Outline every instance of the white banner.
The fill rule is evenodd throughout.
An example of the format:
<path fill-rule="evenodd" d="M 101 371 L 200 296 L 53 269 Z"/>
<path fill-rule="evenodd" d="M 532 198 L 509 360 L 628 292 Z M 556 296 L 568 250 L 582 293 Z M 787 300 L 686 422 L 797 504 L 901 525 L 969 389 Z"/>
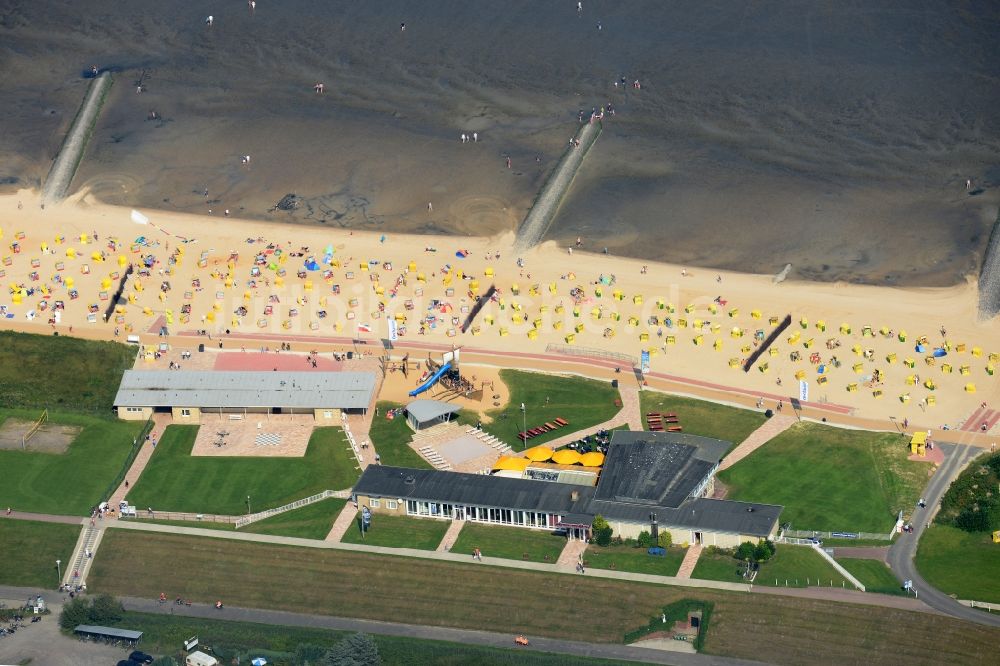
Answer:
<path fill-rule="evenodd" d="M 800 402 L 808 402 L 809 396 L 809 383 L 804 380 L 800 380 L 800 386 L 799 384 L 800 392 Z"/>
<path fill-rule="evenodd" d="M 388 339 L 391 341 L 396 341 L 398 337 L 397 326 L 397 321 L 393 318 L 388 318 Z"/>

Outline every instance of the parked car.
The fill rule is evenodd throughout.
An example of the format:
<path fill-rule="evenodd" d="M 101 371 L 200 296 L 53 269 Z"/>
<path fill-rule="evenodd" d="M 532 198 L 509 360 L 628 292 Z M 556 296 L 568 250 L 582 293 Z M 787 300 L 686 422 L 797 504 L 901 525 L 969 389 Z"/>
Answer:
<path fill-rule="evenodd" d="M 150 664 L 154 661 L 154 657 L 148 654 L 137 650 L 132 652 L 129 656 L 130 660 L 136 663 L 146 664 Z"/>

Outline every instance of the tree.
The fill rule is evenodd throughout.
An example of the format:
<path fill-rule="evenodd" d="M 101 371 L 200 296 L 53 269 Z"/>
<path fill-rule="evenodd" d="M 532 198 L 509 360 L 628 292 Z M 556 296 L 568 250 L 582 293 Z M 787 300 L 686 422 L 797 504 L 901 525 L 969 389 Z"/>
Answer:
<path fill-rule="evenodd" d="M 74 597 L 69 603 L 65 604 L 61 613 L 59 621 L 61 628 L 65 630 L 71 630 L 80 624 L 89 624 L 89 605 L 82 597 Z"/>
<path fill-rule="evenodd" d="M 89 618 L 91 623 L 99 625 L 113 625 L 121 621 L 124 617 L 124 609 L 120 601 L 108 594 L 102 594 L 93 599 L 89 611 Z"/>
<path fill-rule="evenodd" d="M 638 547 L 646 549 L 650 548 L 653 544 L 652 536 L 648 530 L 644 530 L 639 533 L 637 539 L 637 543 Z"/>
<path fill-rule="evenodd" d="M 672 544 L 672 534 L 668 531 L 660 531 L 658 534 L 657 545 L 662 548 L 669 548 Z"/>
<path fill-rule="evenodd" d="M 734 555 L 736 559 L 743 561 L 753 560 L 755 555 L 756 547 L 752 542 L 747 541 L 740 544 L 736 550 Z"/>
<path fill-rule="evenodd" d="M 758 562 L 766 562 L 775 554 L 775 548 L 774 543 L 766 539 L 761 539 L 755 547 L 754 552 L 753 559 Z"/>
<path fill-rule="evenodd" d="M 370 635 L 362 633 L 356 633 L 345 638 L 329 650 L 326 656 L 326 663 L 330 666 L 379 666 L 381 662 L 376 643 Z"/>
<path fill-rule="evenodd" d="M 325 647 L 307 643 L 301 643 L 296 646 L 295 651 L 295 663 L 307 666 L 311 664 L 322 664 L 327 651 Z"/>
<path fill-rule="evenodd" d="M 613 530 L 606 520 L 600 515 L 596 515 L 592 524 L 593 539 L 596 544 L 600 546 L 609 546 L 612 540 Z"/>
<path fill-rule="evenodd" d="M 971 507 L 963 510 L 955 519 L 955 526 L 965 531 L 972 532 L 980 532 L 989 531 L 991 527 L 990 522 L 989 512 L 980 510 L 976 507 Z"/>

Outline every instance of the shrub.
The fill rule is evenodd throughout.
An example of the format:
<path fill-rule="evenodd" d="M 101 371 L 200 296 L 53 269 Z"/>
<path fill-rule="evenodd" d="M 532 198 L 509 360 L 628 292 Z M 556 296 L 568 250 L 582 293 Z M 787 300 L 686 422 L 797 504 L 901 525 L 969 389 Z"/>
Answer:
<path fill-rule="evenodd" d="M 638 547 L 645 549 L 652 547 L 653 543 L 652 537 L 649 531 L 644 530 L 639 533 L 637 540 Z"/>
<path fill-rule="evenodd" d="M 668 531 L 663 531 L 658 534 L 657 545 L 662 548 L 669 548 L 672 544 L 672 534 Z"/>
<path fill-rule="evenodd" d="M 381 662 L 376 643 L 370 635 L 362 633 L 357 633 L 346 637 L 339 643 L 329 650 L 326 657 L 326 661 L 329 666 L 378 666 Z"/>
<path fill-rule="evenodd" d="M 753 559 L 758 562 L 765 562 L 771 558 L 775 552 L 775 548 L 774 543 L 766 539 L 761 539 L 758 543 L 754 550 L 754 554 Z"/>
<path fill-rule="evenodd" d="M 737 560 L 744 561 L 753 560 L 756 552 L 756 547 L 751 541 L 747 541 L 740 544 L 736 550 L 734 555 Z"/>
<path fill-rule="evenodd" d="M 64 606 L 59 619 L 60 627 L 65 630 L 72 630 L 77 626 L 83 624 L 89 624 L 89 605 L 82 597 L 75 597 L 66 604 Z"/>
<path fill-rule="evenodd" d="M 956 527 L 968 532 L 981 532 L 990 531 L 991 528 L 988 511 L 978 510 L 978 507 L 970 507 L 962 510 L 955 519 L 954 523 Z"/>
<path fill-rule="evenodd" d="M 592 529 L 595 543 L 600 546 L 609 546 L 612 540 L 613 530 L 604 518 L 600 515 L 596 515 L 592 525 Z"/>

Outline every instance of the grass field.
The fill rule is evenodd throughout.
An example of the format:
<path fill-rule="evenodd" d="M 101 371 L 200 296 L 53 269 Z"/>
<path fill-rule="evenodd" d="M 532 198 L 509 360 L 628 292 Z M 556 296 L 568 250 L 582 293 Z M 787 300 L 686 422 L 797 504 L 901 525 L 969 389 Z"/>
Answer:
<path fill-rule="evenodd" d="M 55 523 L 15 520 L 1 520 L 0 525 L 0 584 L 55 589 L 59 586 L 56 560 L 61 559 L 64 573 L 69 564 L 72 553 L 81 530 L 80 526 Z"/>
<path fill-rule="evenodd" d="M 783 587 L 831 586 L 853 588 L 852 584 L 844 579 L 832 566 L 810 547 L 779 545 L 774 558 L 760 565 L 760 569 L 754 584 Z M 743 564 L 729 555 L 703 552 L 692 574 L 694 578 L 741 583 L 746 582 L 741 575 Z"/>
<path fill-rule="evenodd" d="M 85 415 L 50 411 L 49 422 L 75 425 L 83 428 L 65 453 L 57 454 L 12 450 L 0 450 L 0 468 L 3 472 L 3 480 L 0 484 L 0 505 L 13 507 L 19 510 L 51 514 L 88 515 L 91 509 L 105 499 L 102 495 L 120 471 L 130 452 L 133 442 L 145 425 L 141 422 L 125 422 Z M 39 411 L 2 409 L 0 413 L 0 421 L 10 417 L 34 420 L 39 417 Z"/>
<path fill-rule="evenodd" d="M 389 410 L 403 407 L 399 403 L 381 401 L 377 403 L 378 415 L 374 417 L 369 431 L 369 437 L 377 452 L 383 465 L 421 469 L 432 469 L 431 465 L 417 454 L 409 445 L 413 432 L 407 424 L 405 415 L 400 415 L 391 420 L 384 417 Z"/>
<path fill-rule="evenodd" d="M 451 552 L 472 554 L 474 548 L 479 548 L 484 556 L 527 561 L 555 563 L 566 544 L 565 538 L 547 531 L 492 525 L 486 525 L 466 522 L 451 548 Z"/>
<path fill-rule="evenodd" d="M 928 463 L 908 462 L 904 439 L 895 434 L 845 430 L 812 423 L 799 423 L 770 441 L 745 459 L 719 474 L 719 479 L 729 487 L 729 499 L 784 505 L 781 521 L 790 522 L 793 529 L 806 530 L 887 533 L 893 527 L 898 510 L 910 513 L 927 481 Z"/>
<path fill-rule="evenodd" d="M 942 591 L 962 599 L 1000 603 L 1000 544 L 993 544 L 990 533 L 969 533 L 948 525 L 935 524 L 924 532 L 919 542 L 916 560 L 917 568 L 928 582 Z"/>
<path fill-rule="evenodd" d="M 266 653 L 270 660 L 278 663 L 292 657 L 301 646 L 331 647 L 350 632 L 311 628 L 194 618 L 133 612 L 126 612 L 124 618 L 115 625 L 143 631 L 143 649 L 148 652 L 174 655 L 178 645 L 191 636 L 198 635 L 202 644 L 212 646 L 215 654 L 224 653 L 228 659 L 237 654 L 243 663 L 249 663 L 251 658 Z M 507 649 L 383 635 L 373 635 L 384 666 L 453 665 L 463 663 L 473 663 L 484 666 L 522 665 L 527 666 L 611 666 L 635 663 Z"/>
<path fill-rule="evenodd" d="M 346 504 L 347 500 L 336 498 L 329 498 L 319 502 L 256 522 L 237 530 L 233 524 L 208 521 L 152 520 L 143 518 L 140 522 L 222 531 L 285 536 L 322 540 L 327 536 L 337 516 Z"/>
<path fill-rule="evenodd" d="M 517 450 L 525 448 L 517 434 L 523 431 L 525 421 L 529 429 L 539 426 L 556 418 L 562 418 L 569 422 L 569 426 L 534 437 L 527 442 L 529 447 L 544 443 L 582 429 L 592 427 L 610 419 L 622 409 L 614 404 L 619 398 L 619 392 L 606 382 L 576 377 L 544 374 L 505 369 L 500 371 L 500 377 L 510 391 L 510 399 L 507 406 L 486 412 L 493 422 L 484 424 L 484 429 Z M 520 408 L 522 402 L 526 408 L 524 420 Z"/>
<path fill-rule="evenodd" d="M 154 598 L 162 591 L 209 604 L 220 598 L 230 605 L 338 615 L 349 609 L 353 617 L 477 629 L 601 642 L 620 642 L 626 632 L 647 624 L 665 605 L 693 595 L 691 589 L 599 578 L 518 570 L 480 565 L 263 544 L 248 545 L 224 540 L 148 533 L 140 543 L 122 529 L 108 531 L 88 580 L 91 591 Z M 938 666 L 945 657 L 949 663 L 985 663 L 993 660 L 1000 630 L 936 616 L 932 632 L 927 630 L 927 615 L 915 612 L 790 597 L 697 590 L 697 598 L 715 603 L 711 628 L 705 644 L 707 653 L 782 663 L 815 663 L 817 654 L 827 663 L 901 663 Z"/>
<path fill-rule="evenodd" d="M 297 458 L 191 457 L 190 453 L 197 433 L 197 426 L 170 425 L 164 432 L 144 472 L 127 496 L 133 505 L 161 510 L 240 515 L 247 512 L 247 495 L 251 495 L 251 509 L 255 511 L 282 505 L 327 489 L 336 490 L 350 487 L 358 477 L 357 464 L 341 429 L 333 427 L 314 429 L 305 457 Z"/>
<path fill-rule="evenodd" d="M 878 560 L 853 558 L 837 558 L 838 563 L 865 585 L 866 591 L 876 593 L 904 595 L 901 583 L 884 562 Z"/>
<path fill-rule="evenodd" d="M 435 550 L 440 543 L 450 524 L 451 521 L 414 518 L 407 516 L 395 516 L 380 514 L 373 514 L 370 528 L 362 537 L 359 511 L 358 518 L 353 526 L 348 529 L 341 541 L 345 543 L 366 544 L 376 546 L 430 550 Z"/>
<path fill-rule="evenodd" d="M 665 557 L 650 556 L 645 549 L 632 547 L 624 545 L 620 546 L 602 547 L 590 545 L 584 555 L 585 567 L 668 576 L 675 576 L 685 556 L 685 549 L 678 547 L 667 548 Z"/>
<path fill-rule="evenodd" d="M 92 341 L 62 336 L 46 336 L 5 331 L 0 331 L 0 407 L 71 411 L 111 416 L 114 397 L 124 370 L 130 367 L 137 351 L 135 347 L 112 342 Z"/>
<path fill-rule="evenodd" d="M 640 401 L 643 418 L 643 427 L 646 428 L 645 415 L 650 412 L 676 413 L 685 433 L 714 438 L 738 444 L 765 422 L 766 418 L 762 412 L 722 405 L 706 401 L 667 394 L 648 390 L 640 392 Z"/>

